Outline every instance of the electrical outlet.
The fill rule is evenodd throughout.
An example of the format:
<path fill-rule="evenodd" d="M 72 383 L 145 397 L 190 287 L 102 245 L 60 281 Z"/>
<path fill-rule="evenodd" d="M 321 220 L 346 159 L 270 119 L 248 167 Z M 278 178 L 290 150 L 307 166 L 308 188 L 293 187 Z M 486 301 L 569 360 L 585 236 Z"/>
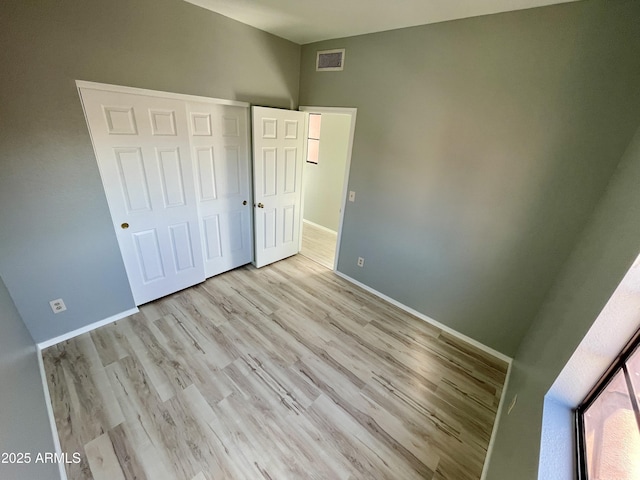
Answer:
<path fill-rule="evenodd" d="M 351 202 L 355 202 L 355 191 L 349 191 L 348 200 Z"/>
<path fill-rule="evenodd" d="M 515 406 L 516 404 L 518 395 L 516 394 L 515 394 L 508 408 L 507 414 L 509 415 Z"/>
<path fill-rule="evenodd" d="M 62 299 L 57 299 L 49 302 L 52 310 L 55 314 L 65 311 L 67 308 Z"/>
<path fill-rule="evenodd" d="M 363 257 L 358 257 L 357 264 L 358 267 L 363 267 L 364 265 L 364 261 L 365 261 Z"/>

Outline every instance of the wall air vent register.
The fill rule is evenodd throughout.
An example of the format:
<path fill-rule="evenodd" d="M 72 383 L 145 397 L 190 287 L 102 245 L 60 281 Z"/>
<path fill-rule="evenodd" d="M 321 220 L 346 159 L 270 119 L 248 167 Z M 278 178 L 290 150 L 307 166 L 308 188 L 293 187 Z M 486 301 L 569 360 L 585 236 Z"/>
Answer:
<path fill-rule="evenodd" d="M 345 49 L 334 49 L 330 50 L 318 51 L 316 61 L 316 71 L 342 71 L 344 67 Z"/>

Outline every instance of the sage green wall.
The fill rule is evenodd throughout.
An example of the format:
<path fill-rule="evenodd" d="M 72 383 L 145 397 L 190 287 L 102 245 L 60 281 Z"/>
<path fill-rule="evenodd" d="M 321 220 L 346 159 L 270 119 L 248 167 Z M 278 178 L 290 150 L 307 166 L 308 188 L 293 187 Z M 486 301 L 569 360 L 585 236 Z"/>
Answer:
<path fill-rule="evenodd" d="M 349 115 L 329 114 L 321 114 L 321 133 L 319 157 L 318 164 L 304 163 L 304 219 L 327 228 L 336 232 L 339 228 L 340 210 L 342 206 L 344 181 L 349 142 L 351 119 Z"/>
<path fill-rule="evenodd" d="M 5 0 L 0 6 L 3 27 L 0 31 L 0 174 L 0 270 L 22 316 L 36 342 L 43 341 L 134 307 L 116 240 L 79 98 L 73 81 L 77 79 L 254 102 L 258 104 L 289 108 L 297 107 L 300 46 L 179 0 L 66 0 L 41 2 Z M 62 296 L 69 310 L 53 316 L 48 301 Z"/>
<path fill-rule="evenodd" d="M 567 261 L 523 341 L 514 360 L 507 397 L 509 401 L 517 392 L 518 398 L 516 406 L 510 415 L 502 414 L 486 480 L 536 479 L 540 444 L 543 398 L 640 252 L 640 189 L 638 183 L 640 176 L 640 129 L 638 129 L 610 183 L 602 199 L 595 209 L 576 246 Z"/>
<path fill-rule="evenodd" d="M 0 463 L 0 477 L 4 480 L 50 480 L 60 478 L 57 465 L 53 464 L 36 463 L 37 453 L 55 452 L 54 444 L 46 407 L 42 381 L 40 375 L 35 344 L 21 319 L 1 278 L 0 279 L 0 453 L 30 453 L 31 463 L 25 464 Z"/>
<path fill-rule="evenodd" d="M 300 104 L 358 107 L 358 114 L 349 189 L 356 191 L 356 203 L 347 203 L 338 270 L 466 335 L 509 355 L 513 355 L 603 191 L 640 119 L 640 1 L 585 1 L 321 42 L 302 46 Z M 315 52 L 331 48 L 346 48 L 344 72 L 315 72 Z M 355 266 L 358 255 L 366 258 L 365 269 Z"/>

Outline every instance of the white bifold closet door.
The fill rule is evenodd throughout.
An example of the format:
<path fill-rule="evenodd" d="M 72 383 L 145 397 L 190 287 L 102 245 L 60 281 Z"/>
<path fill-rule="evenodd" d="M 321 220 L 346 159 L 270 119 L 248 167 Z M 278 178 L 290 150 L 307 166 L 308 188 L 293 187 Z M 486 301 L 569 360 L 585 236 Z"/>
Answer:
<path fill-rule="evenodd" d="M 210 277 L 253 261 L 253 243 L 251 205 L 251 192 L 248 123 L 248 107 L 199 103 L 187 103 L 192 150 L 196 174 L 196 188 L 206 275 Z"/>
<path fill-rule="evenodd" d="M 135 301 L 139 305 L 201 282 L 208 277 L 250 262 L 252 258 L 249 162 L 247 124 L 248 108 L 187 101 L 182 99 L 81 87 L 80 91 L 114 227 Z"/>

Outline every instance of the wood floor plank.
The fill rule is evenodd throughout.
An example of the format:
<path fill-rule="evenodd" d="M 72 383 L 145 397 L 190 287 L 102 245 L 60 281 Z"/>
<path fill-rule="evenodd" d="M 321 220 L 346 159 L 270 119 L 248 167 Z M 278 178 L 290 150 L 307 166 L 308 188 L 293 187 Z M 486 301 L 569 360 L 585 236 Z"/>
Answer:
<path fill-rule="evenodd" d="M 90 334 L 91 338 L 104 367 L 124 357 L 128 354 L 127 349 L 122 346 L 126 344 L 126 340 L 117 329 L 117 322 L 107 325 L 102 328 L 94 330 Z"/>
<path fill-rule="evenodd" d="M 63 451 L 81 453 L 81 464 L 67 466 L 69 480 L 100 479 L 208 480 L 231 479 L 424 479 L 476 480 L 480 477 L 507 368 L 506 363 L 413 316 L 350 283 L 302 255 L 259 269 L 247 265 L 141 307 L 137 314 L 45 350 L 42 356 Z"/>
<path fill-rule="evenodd" d="M 125 480 L 125 475 L 122 470 L 109 435 L 105 433 L 94 439 L 85 446 L 85 450 L 94 480 Z"/>
<path fill-rule="evenodd" d="M 401 437 L 396 437 L 388 431 L 392 426 L 394 432 L 399 432 L 403 429 L 388 416 L 372 416 L 370 410 L 381 411 L 372 404 L 366 405 L 356 386 L 351 384 L 347 378 L 340 378 L 335 373 L 329 377 L 327 369 L 320 361 L 313 357 L 308 357 L 305 362 L 300 361 L 298 367 L 302 374 L 306 376 L 328 397 L 340 408 L 356 420 L 360 425 L 377 438 L 391 450 L 397 453 L 425 478 L 431 478 L 433 471 L 411 450 L 418 450 L 412 448 L 408 441 L 408 437 L 403 430 Z M 378 422 L 383 421 L 383 426 Z M 311 366 L 309 362 L 314 362 Z"/>
<path fill-rule="evenodd" d="M 219 453 L 220 449 L 215 438 L 209 435 L 209 429 L 206 423 L 199 422 L 197 416 L 188 408 L 189 403 L 183 399 L 184 390 L 168 401 L 165 405 L 175 424 L 174 432 L 176 443 L 187 448 L 197 467 L 194 469 L 206 472 L 206 478 L 231 478 L 231 472 L 225 462 L 221 461 Z M 188 388 L 194 389 L 196 387 L 192 386 Z"/>
<path fill-rule="evenodd" d="M 139 454 L 131 443 L 125 432 L 123 425 L 119 425 L 108 432 L 108 437 L 113 448 L 114 454 L 123 473 L 126 478 L 134 478 L 137 480 L 146 480 L 149 478 L 146 474 L 138 458 Z M 92 465 L 92 472 L 95 478 L 95 473 Z"/>
<path fill-rule="evenodd" d="M 85 409 L 76 407 L 76 395 L 70 390 L 63 362 L 66 357 L 64 344 L 51 347 L 44 352 L 43 359 L 57 430 L 61 445 L 63 445 L 64 451 L 70 455 L 80 453 L 81 457 L 80 462 L 66 465 L 69 478 L 80 480 L 91 478 L 90 467 L 84 451 L 84 444 L 105 433 L 99 422 L 90 420 L 82 432 L 80 428 L 83 424 L 83 417 L 86 413 Z"/>
<path fill-rule="evenodd" d="M 216 352 L 213 362 L 206 352 L 198 347 L 194 347 L 191 343 L 191 336 L 184 334 L 183 330 L 175 325 L 177 322 L 173 315 L 160 318 L 154 322 L 158 328 L 163 334 L 172 358 L 176 359 L 183 367 L 188 376 L 209 401 L 216 403 L 233 392 L 224 380 L 222 372 L 223 368 L 230 363 L 229 358 Z M 208 354 L 212 352 L 207 347 Z"/>

